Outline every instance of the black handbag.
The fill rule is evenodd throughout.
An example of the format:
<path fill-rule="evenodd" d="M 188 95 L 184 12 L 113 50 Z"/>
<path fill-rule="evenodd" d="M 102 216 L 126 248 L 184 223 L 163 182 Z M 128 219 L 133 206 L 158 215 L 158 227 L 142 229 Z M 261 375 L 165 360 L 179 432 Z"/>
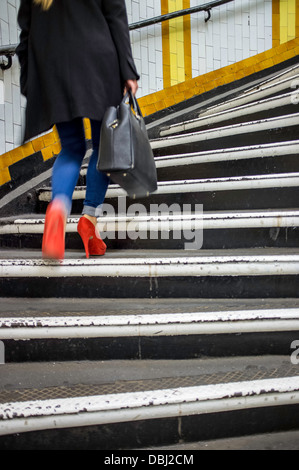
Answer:
<path fill-rule="evenodd" d="M 99 154 L 97 165 L 97 170 L 106 173 L 114 183 L 122 187 L 132 199 L 144 197 L 157 190 L 157 172 L 153 154 L 143 117 L 136 98 L 129 91 L 124 97 L 121 103 L 118 107 L 109 107 L 104 116 L 101 130 Z"/>

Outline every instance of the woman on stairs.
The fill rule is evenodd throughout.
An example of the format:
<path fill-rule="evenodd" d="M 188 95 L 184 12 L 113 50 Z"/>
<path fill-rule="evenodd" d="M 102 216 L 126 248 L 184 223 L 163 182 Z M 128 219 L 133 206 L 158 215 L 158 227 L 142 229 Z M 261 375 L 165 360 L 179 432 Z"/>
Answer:
<path fill-rule="evenodd" d="M 63 259 L 65 248 L 65 228 L 67 218 L 71 211 L 73 192 L 77 183 L 83 159 L 86 152 L 83 118 L 89 118 L 91 123 L 93 150 L 87 172 L 86 195 L 83 212 L 78 225 L 78 231 L 84 244 L 86 255 L 104 255 L 107 246 L 101 239 L 96 227 L 109 183 L 108 177 L 96 169 L 99 147 L 101 123 L 104 113 L 109 106 L 117 106 L 121 101 L 123 94 L 130 89 L 135 96 L 137 91 L 139 78 L 132 56 L 125 0 L 21 0 L 18 18 L 21 31 L 17 53 L 21 67 L 21 92 L 27 99 L 25 137 L 26 141 L 56 126 L 61 142 L 61 151 L 54 164 L 52 178 L 52 200 L 47 209 L 42 248 L 43 258 Z"/>

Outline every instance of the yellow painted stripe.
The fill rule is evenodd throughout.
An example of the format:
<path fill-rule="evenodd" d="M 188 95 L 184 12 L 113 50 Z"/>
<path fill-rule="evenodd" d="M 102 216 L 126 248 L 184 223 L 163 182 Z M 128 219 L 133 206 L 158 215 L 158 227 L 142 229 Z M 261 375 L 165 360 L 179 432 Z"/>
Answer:
<path fill-rule="evenodd" d="M 274 48 L 280 45 L 280 0 L 272 0 L 272 47 Z"/>
<path fill-rule="evenodd" d="M 192 77 L 191 41 L 191 36 L 190 15 L 178 18 L 162 23 L 163 61 L 164 88 L 183 82 Z M 190 0 L 161 0 L 161 13 L 164 14 L 185 9 L 190 7 Z"/>
<path fill-rule="evenodd" d="M 185 80 L 188 80 L 192 78 L 192 57 L 191 34 L 191 20 L 190 15 L 187 15 L 183 17 L 184 27 L 184 51 L 185 73 Z M 190 0 L 183 0 L 183 8 L 186 9 L 190 8 Z"/>
<path fill-rule="evenodd" d="M 162 22 L 162 39 L 163 61 L 163 74 L 164 88 L 168 88 L 171 84 L 170 64 L 170 60 L 169 37 L 169 24 L 168 20 L 167 22 Z M 169 13 L 168 6 L 168 0 L 161 0 L 161 14 L 163 15 Z"/>
<path fill-rule="evenodd" d="M 280 0 L 280 43 L 282 44 L 295 38 L 296 36 L 296 0 Z"/>
<path fill-rule="evenodd" d="M 184 44 L 184 26 L 183 19 L 184 18 L 180 17 L 169 21 L 169 33 L 170 63 L 171 85 L 174 85 L 184 81 L 185 77 Z M 183 0 L 169 0 L 169 13 L 183 9 Z"/>

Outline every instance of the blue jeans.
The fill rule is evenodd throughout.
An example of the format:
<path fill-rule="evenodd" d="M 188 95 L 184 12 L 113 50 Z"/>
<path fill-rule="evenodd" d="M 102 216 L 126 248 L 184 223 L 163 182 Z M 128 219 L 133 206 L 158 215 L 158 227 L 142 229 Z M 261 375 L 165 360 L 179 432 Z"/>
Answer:
<path fill-rule="evenodd" d="M 56 125 L 61 143 L 61 151 L 56 160 L 53 167 L 52 182 L 52 200 L 59 199 L 64 203 L 68 214 L 70 214 L 71 210 L 73 193 L 78 180 L 83 159 L 86 152 L 86 145 L 83 121 L 82 117 L 69 122 L 60 123 Z M 99 149 L 101 122 L 92 120 L 91 121 L 93 151 L 88 166 L 86 182 L 86 195 L 84 203 L 83 214 L 87 214 L 91 216 L 97 216 L 101 215 L 101 208 L 104 201 L 110 180 L 104 173 L 98 172 L 96 168 Z"/>

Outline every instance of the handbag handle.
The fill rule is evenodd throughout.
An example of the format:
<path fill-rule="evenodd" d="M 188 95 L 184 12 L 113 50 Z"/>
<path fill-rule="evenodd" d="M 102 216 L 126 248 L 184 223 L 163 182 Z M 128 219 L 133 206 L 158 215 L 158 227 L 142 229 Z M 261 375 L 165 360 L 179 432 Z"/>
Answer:
<path fill-rule="evenodd" d="M 136 117 L 139 119 L 143 118 L 142 112 L 141 111 L 137 100 L 130 90 L 128 90 L 123 100 L 125 103 L 129 98 L 129 102 L 133 108 L 135 112 Z"/>

